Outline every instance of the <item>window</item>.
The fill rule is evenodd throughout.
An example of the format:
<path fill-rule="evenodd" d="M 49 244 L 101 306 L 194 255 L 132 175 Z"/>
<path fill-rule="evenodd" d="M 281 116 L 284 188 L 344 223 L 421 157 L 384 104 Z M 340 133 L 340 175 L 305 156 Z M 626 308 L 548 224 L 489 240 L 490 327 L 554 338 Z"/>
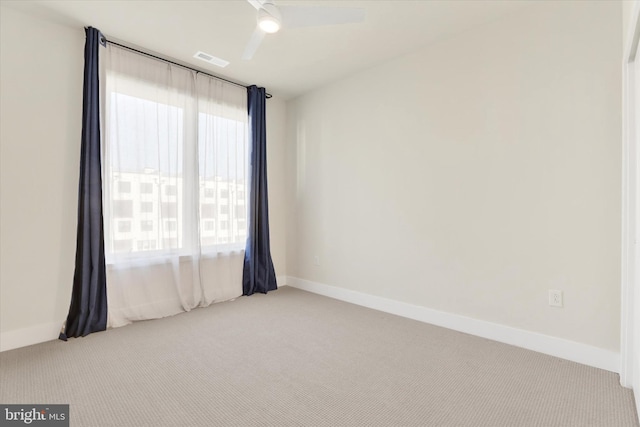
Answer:
<path fill-rule="evenodd" d="M 152 183 L 140 183 L 140 193 L 145 194 L 149 194 L 153 193 L 154 184 Z"/>
<path fill-rule="evenodd" d="M 154 240 L 141 240 L 137 242 L 137 247 L 138 251 L 155 250 L 156 248 L 156 241 Z"/>
<path fill-rule="evenodd" d="M 117 253 L 128 252 L 130 252 L 132 248 L 132 240 L 130 239 L 120 239 L 118 240 L 113 240 L 113 251 Z"/>
<path fill-rule="evenodd" d="M 178 213 L 177 203 L 173 202 L 163 202 L 161 206 L 163 216 L 169 218 L 177 218 L 177 211 Z"/>
<path fill-rule="evenodd" d="M 205 247 L 208 246 L 215 246 L 218 242 L 216 237 L 202 237 L 201 241 L 201 245 Z"/>
<path fill-rule="evenodd" d="M 149 213 L 153 212 L 153 202 L 141 202 L 140 205 L 140 212 L 143 213 Z"/>
<path fill-rule="evenodd" d="M 131 191 L 131 184 L 132 183 L 128 182 L 121 181 L 117 183 L 117 189 L 119 193 L 130 193 Z"/>
<path fill-rule="evenodd" d="M 154 225 L 153 221 L 149 220 L 144 220 L 140 222 L 140 230 L 144 232 L 153 231 L 154 227 L 152 226 Z"/>
<path fill-rule="evenodd" d="M 178 240 L 175 238 L 164 238 L 163 241 L 163 247 L 169 249 L 177 248 L 178 246 Z"/>
<path fill-rule="evenodd" d="M 117 231 L 123 233 L 132 231 L 131 230 L 131 221 L 129 220 L 125 221 L 118 221 L 117 224 Z"/>
<path fill-rule="evenodd" d="M 136 258 L 169 256 L 243 249 L 246 243 L 246 230 L 238 223 L 245 215 L 236 216 L 236 205 L 246 205 L 246 187 L 248 179 L 248 120 L 245 89 L 228 87 L 207 76 L 182 69 L 172 70 L 172 79 L 160 78 L 166 70 L 166 64 L 130 52 L 113 50 L 113 60 L 105 65 L 104 151 L 103 168 L 111 199 L 105 201 L 105 233 L 107 262 Z M 138 61 L 142 64 L 140 70 L 123 65 L 125 60 Z M 221 211 L 225 216 L 225 222 L 215 222 Z M 127 194 L 127 200 L 117 199 L 123 193 Z M 127 240 L 117 233 L 127 233 Z"/>
<path fill-rule="evenodd" d="M 211 203 L 201 204 L 201 216 L 204 218 L 215 218 L 215 211 L 216 205 Z"/>
<path fill-rule="evenodd" d="M 133 200 L 113 200 L 111 205 L 113 210 L 112 216 L 115 218 L 133 218 Z"/>

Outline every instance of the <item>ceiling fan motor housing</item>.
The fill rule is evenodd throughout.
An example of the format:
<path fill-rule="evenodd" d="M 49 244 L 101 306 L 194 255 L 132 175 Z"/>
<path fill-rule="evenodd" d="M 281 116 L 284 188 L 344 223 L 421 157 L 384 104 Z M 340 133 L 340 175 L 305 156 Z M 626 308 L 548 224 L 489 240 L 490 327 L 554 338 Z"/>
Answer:
<path fill-rule="evenodd" d="M 263 3 L 261 8 L 258 11 L 258 24 L 263 31 L 270 33 L 275 33 L 280 29 L 282 21 L 282 17 L 280 12 L 273 2 L 267 0 Z"/>

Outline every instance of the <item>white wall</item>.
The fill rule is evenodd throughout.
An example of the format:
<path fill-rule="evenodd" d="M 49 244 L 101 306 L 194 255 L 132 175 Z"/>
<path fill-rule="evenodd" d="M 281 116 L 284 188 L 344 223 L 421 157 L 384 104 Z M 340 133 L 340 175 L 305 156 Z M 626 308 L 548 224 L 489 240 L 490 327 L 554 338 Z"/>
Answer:
<path fill-rule="evenodd" d="M 624 242 L 627 246 L 628 254 L 623 266 L 627 273 L 623 275 L 623 295 L 622 302 L 625 312 L 622 319 L 623 335 L 622 358 L 621 381 L 623 385 L 634 389 L 636 408 L 640 417 L 640 276 L 640 260 L 638 260 L 638 242 L 640 242 L 640 188 L 640 153 L 638 149 L 640 138 L 640 119 L 638 118 L 640 110 L 640 57 L 636 54 L 635 61 L 629 65 L 630 54 L 634 51 L 633 42 L 637 32 L 638 18 L 640 11 L 640 0 L 623 2 L 623 53 L 625 109 L 624 114 L 625 137 L 624 156 L 625 166 L 623 179 L 627 181 L 628 188 L 625 188 L 623 208 L 629 222 L 622 231 L 628 233 L 631 242 Z"/>
<path fill-rule="evenodd" d="M 0 127 L 1 172 L 0 191 L 0 302 L 0 349 L 30 344 L 55 338 L 67 314 L 71 295 L 75 256 L 78 178 L 81 127 L 84 33 L 83 27 L 67 26 L 2 5 L 0 16 L 0 78 L 1 106 Z M 267 103 L 268 159 L 272 255 L 278 276 L 286 276 L 285 221 L 285 166 L 285 102 L 274 97 Z"/>
<path fill-rule="evenodd" d="M 286 103 L 281 99 L 275 96 L 267 100 L 266 114 L 267 118 L 267 161 L 269 204 L 270 236 L 271 250 L 275 271 L 279 279 L 278 284 L 282 286 L 282 279 L 286 274 L 286 211 L 287 207 L 286 200 L 286 131 Z"/>
<path fill-rule="evenodd" d="M 287 245 L 287 272 L 294 277 L 578 342 L 618 353 L 620 329 L 621 78 L 620 74 L 621 8 L 619 2 L 543 2 L 536 7 L 447 40 L 327 86 L 288 103 L 289 225 Z M 550 288 L 564 291 L 565 307 L 560 309 L 548 307 L 547 292 Z M 314 256 L 320 257 L 320 266 L 314 265 Z"/>
<path fill-rule="evenodd" d="M 0 123 L 1 159 L 0 200 L 1 204 L 0 311 L 0 330 L 3 334 L 8 331 L 43 327 L 53 339 L 67 313 L 70 300 L 75 252 L 78 177 L 81 125 L 84 32 L 82 28 L 70 28 L 36 18 L 3 6 L 0 15 L 0 74 L 1 110 Z"/>
<path fill-rule="evenodd" d="M 627 44 L 631 41 L 627 39 L 629 34 L 629 30 L 633 25 L 632 19 L 633 15 L 633 9 L 638 6 L 634 5 L 639 1 L 637 0 L 622 0 L 622 34 L 624 39 L 622 44 L 623 50 L 623 55 Z"/>

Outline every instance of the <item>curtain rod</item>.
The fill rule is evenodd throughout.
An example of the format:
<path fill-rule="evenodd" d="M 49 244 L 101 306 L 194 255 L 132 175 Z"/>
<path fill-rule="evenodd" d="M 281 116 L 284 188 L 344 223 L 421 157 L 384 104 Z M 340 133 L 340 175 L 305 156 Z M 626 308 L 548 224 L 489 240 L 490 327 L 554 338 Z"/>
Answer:
<path fill-rule="evenodd" d="M 247 88 L 247 86 L 206 72 L 175 62 L 152 54 L 109 40 L 104 37 L 105 42 L 136 52 L 140 54 L 160 60 L 198 73 L 206 75 L 211 77 L 240 87 Z M 268 93 L 265 93 L 265 97 L 268 99 L 272 97 L 272 95 Z"/>

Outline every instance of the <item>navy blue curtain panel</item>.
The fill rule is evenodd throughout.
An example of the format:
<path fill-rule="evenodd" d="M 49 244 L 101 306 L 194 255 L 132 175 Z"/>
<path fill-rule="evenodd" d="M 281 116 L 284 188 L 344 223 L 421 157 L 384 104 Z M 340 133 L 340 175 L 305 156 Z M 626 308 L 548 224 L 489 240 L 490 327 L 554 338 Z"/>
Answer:
<path fill-rule="evenodd" d="M 247 88 L 248 97 L 249 132 L 250 154 L 250 181 L 249 226 L 244 262 L 243 275 L 243 295 L 251 295 L 257 292 L 262 293 L 277 289 L 275 272 L 270 251 L 268 208 L 266 136 L 266 115 L 265 111 L 266 93 L 264 88 L 259 88 L 254 85 Z"/>
<path fill-rule="evenodd" d="M 75 269 L 70 307 L 64 331 L 60 335 L 60 339 L 65 340 L 69 337 L 85 336 L 93 332 L 106 330 L 107 321 L 107 305 L 102 196 L 100 140 L 100 117 L 98 51 L 100 44 L 105 45 L 105 39 L 97 29 L 88 26 L 86 30 L 83 100 L 83 107 L 80 166 L 77 238 Z"/>

